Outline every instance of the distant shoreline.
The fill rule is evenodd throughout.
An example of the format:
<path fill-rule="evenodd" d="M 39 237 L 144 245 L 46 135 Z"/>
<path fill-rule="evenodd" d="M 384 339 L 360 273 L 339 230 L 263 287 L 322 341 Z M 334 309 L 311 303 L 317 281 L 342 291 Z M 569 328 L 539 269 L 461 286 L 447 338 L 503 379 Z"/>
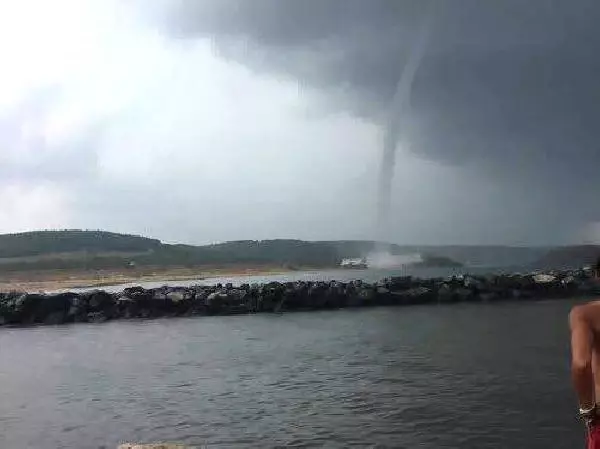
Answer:
<path fill-rule="evenodd" d="M 165 282 L 203 280 L 208 278 L 228 276 L 252 276 L 285 274 L 291 272 L 318 269 L 314 267 L 249 266 L 231 266 L 227 267 L 197 267 L 193 268 L 185 267 L 148 267 L 132 269 L 80 270 L 53 270 L 23 271 L 0 274 L 0 292 L 5 291 L 48 292 L 71 289 L 82 289 L 124 285 L 134 283 Z"/>
<path fill-rule="evenodd" d="M 19 291 L 31 293 L 47 293 L 63 291 L 126 286 L 133 284 L 159 283 L 172 284 L 176 282 L 203 281 L 214 278 L 231 277 L 262 276 L 277 276 L 291 273 L 338 270 L 353 272 L 369 270 L 369 268 L 344 268 L 338 265 L 330 266 L 284 266 L 270 265 L 260 266 L 232 265 L 230 266 L 168 267 L 146 267 L 92 270 L 79 269 L 31 270 L 24 270 L 4 273 L 0 273 L 0 292 Z M 403 267 L 428 268 L 447 268 L 443 267 L 430 266 L 426 264 L 410 264 Z"/>

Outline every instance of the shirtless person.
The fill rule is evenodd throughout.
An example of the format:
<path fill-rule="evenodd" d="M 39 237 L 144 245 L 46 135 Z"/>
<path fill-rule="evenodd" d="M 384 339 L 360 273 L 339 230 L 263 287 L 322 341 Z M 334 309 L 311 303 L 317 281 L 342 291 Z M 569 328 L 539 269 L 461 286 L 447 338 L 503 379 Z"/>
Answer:
<path fill-rule="evenodd" d="M 586 424 L 588 431 L 588 449 L 600 449 L 600 408 L 597 408 L 597 402 L 600 398 L 600 301 L 595 301 L 585 304 L 576 306 L 570 311 L 569 320 L 571 332 L 571 350 L 572 356 L 571 371 L 573 384 L 579 403 L 579 415 Z"/>

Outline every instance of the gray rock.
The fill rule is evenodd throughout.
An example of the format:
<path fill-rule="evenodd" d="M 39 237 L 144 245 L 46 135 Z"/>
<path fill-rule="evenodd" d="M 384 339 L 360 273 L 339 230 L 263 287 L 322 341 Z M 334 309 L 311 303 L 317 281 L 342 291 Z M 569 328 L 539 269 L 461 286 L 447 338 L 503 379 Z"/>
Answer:
<path fill-rule="evenodd" d="M 484 292 L 479 295 L 481 301 L 486 302 L 497 300 L 498 296 L 496 293 L 492 292 Z"/>
<path fill-rule="evenodd" d="M 187 292 L 177 291 L 173 291 L 166 294 L 166 299 L 176 304 L 182 302 L 190 297 L 190 296 L 185 293 Z"/>
<path fill-rule="evenodd" d="M 107 321 L 107 318 L 103 312 L 91 312 L 87 314 L 87 321 L 91 323 L 101 323 Z"/>

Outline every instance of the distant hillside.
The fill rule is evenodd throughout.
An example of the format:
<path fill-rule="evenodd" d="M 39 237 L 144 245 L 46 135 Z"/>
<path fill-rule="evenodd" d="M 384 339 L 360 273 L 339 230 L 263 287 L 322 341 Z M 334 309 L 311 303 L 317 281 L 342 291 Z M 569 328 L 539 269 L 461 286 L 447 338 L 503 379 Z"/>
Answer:
<path fill-rule="evenodd" d="M 441 257 L 446 257 L 459 262 L 466 266 L 479 267 L 519 267 L 528 266 L 534 263 L 551 250 L 553 248 L 547 247 L 524 247 L 491 245 L 487 246 L 463 245 L 457 245 L 439 246 L 403 246 L 403 250 L 424 254 L 434 254 Z"/>
<path fill-rule="evenodd" d="M 392 255 L 398 255 L 407 254 L 411 251 L 407 251 L 400 246 L 395 244 L 379 243 L 380 242 L 357 240 L 342 240 L 338 241 L 315 241 L 314 243 L 319 245 L 328 246 L 334 249 L 339 259 L 346 258 L 358 258 L 367 256 L 370 253 L 377 250 L 382 250 L 389 251 Z"/>
<path fill-rule="evenodd" d="M 337 265 L 340 259 L 334 247 L 316 242 L 310 242 L 298 240 L 275 240 L 249 241 L 235 241 L 203 246 L 175 245 L 164 245 L 153 254 L 141 256 L 136 258 L 139 263 L 148 264 L 157 263 L 171 265 L 181 264 L 188 265 L 213 265 L 244 264 L 323 267 Z"/>
<path fill-rule="evenodd" d="M 158 240 L 135 236 L 96 231 L 42 231 L 19 234 L 0 235 L 0 271 L 63 269 L 110 269 L 136 266 L 181 267 L 240 265 L 303 267 L 335 267 L 341 259 L 336 248 L 328 244 L 295 240 L 238 241 L 202 246 L 163 244 Z"/>
<path fill-rule="evenodd" d="M 35 256 L 57 253 L 65 253 L 86 251 L 91 252 L 140 252 L 157 249 L 161 246 L 161 241 L 138 236 L 99 231 L 64 230 L 62 231 L 41 231 L 0 235 L 0 258 L 7 258 Z"/>
<path fill-rule="evenodd" d="M 432 267 L 447 267 L 458 268 L 463 266 L 463 264 L 447 257 L 441 256 L 423 255 L 423 260 L 419 262 L 414 263 L 413 266 Z"/>
<path fill-rule="evenodd" d="M 287 239 L 256 241 L 248 240 L 202 246 L 162 244 L 159 240 L 137 236 L 98 231 L 67 230 L 63 231 L 45 231 L 0 235 L 0 271 L 59 269 L 111 269 L 135 266 L 176 267 L 220 266 L 227 265 L 261 265 L 295 267 L 335 267 L 345 258 L 361 258 L 376 250 L 385 250 L 394 255 L 405 255 L 420 254 L 425 255 L 435 262 L 448 266 L 471 266 L 512 267 L 558 265 L 562 263 L 560 253 L 566 251 L 564 259 L 572 264 L 587 263 L 596 257 L 595 247 L 575 247 L 562 249 L 494 246 L 436 246 L 383 244 L 370 241 L 307 241 Z"/>
<path fill-rule="evenodd" d="M 587 265 L 595 265 L 600 255 L 600 246 L 594 245 L 583 245 L 579 246 L 572 246 L 556 248 L 548 252 L 542 257 L 535 262 L 535 266 L 542 268 L 552 268 L 556 269 L 581 267 Z"/>

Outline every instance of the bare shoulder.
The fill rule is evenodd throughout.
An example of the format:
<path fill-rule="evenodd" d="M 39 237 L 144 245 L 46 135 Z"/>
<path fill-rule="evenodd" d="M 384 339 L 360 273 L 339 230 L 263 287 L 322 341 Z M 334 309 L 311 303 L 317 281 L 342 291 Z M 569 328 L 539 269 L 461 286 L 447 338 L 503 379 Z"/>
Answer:
<path fill-rule="evenodd" d="M 577 305 L 572 308 L 569 315 L 569 319 L 571 326 L 584 323 L 596 329 L 600 328 L 600 300 L 596 300 Z"/>

